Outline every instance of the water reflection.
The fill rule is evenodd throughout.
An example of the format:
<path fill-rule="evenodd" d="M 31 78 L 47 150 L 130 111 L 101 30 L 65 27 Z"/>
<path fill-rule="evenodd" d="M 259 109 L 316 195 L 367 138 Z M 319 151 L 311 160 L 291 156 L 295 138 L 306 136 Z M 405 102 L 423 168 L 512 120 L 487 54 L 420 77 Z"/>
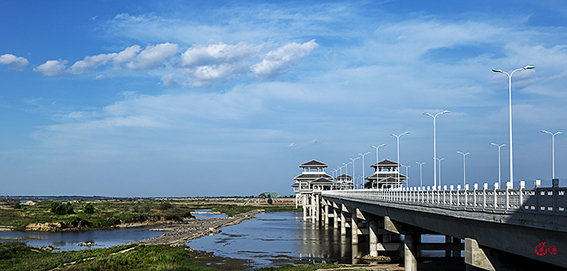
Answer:
<path fill-rule="evenodd" d="M 220 233 L 216 235 L 203 237 L 192 241 L 187 245 L 195 249 L 213 252 L 218 256 L 244 259 L 248 259 L 253 267 L 279 266 L 296 263 L 330 262 L 341 263 L 351 263 L 359 261 L 357 257 L 367 254 L 368 244 L 362 237 L 359 246 L 352 247 L 350 240 L 350 235 L 340 237 L 340 231 L 332 228 L 301 221 L 302 217 L 293 212 L 278 212 L 272 213 L 259 214 L 253 219 L 245 221 L 240 224 L 222 228 Z"/>
<path fill-rule="evenodd" d="M 55 232 L 51 233 L 33 232 L 0 232 L 0 242 L 11 241 L 21 241 L 26 243 L 31 246 L 51 246 L 59 248 L 63 251 L 72 250 L 79 250 L 93 248 L 104 248 L 158 236 L 164 233 L 159 231 L 149 231 L 150 228 L 132 228 L 128 229 L 98 230 L 75 232 Z M 85 242 L 95 242 L 96 246 L 78 246 L 77 244 Z"/>

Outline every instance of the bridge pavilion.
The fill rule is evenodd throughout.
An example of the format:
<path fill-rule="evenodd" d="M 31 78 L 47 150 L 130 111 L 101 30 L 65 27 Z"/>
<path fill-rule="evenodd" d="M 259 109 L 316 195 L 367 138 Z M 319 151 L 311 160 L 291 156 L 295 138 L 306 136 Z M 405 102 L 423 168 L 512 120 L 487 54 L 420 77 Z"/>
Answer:
<path fill-rule="evenodd" d="M 402 164 L 386 159 L 372 165 L 370 166 L 376 170 L 373 174 L 366 178 L 367 182 L 364 184 L 364 188 L 368 189 L 373 188 L 394 188 L 400 185 L 404 184 L 407 177 L 399 172 L 399 168 Z M 398 174 L 399 176 L 399 184 L 398 181 Z"/>

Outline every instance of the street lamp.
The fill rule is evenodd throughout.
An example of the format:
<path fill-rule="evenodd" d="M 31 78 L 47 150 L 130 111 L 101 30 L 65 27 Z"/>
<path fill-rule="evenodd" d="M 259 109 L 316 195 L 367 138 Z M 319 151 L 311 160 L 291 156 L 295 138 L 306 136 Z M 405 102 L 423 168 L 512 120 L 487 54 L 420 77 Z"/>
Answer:
<path fill-rule="evenodd" d="M 555 141 L 554 139 L 556 135 L 562 134 L 563 133 L 559 131 L 555 133 L 551 133 L 551 132 L 544 130 L 539 131 L 543 133 L 550 134 L 552 137 L 552 179 L 555 179 L 555 150 L 554 152 L 555 146 Z"/>
<path fill-rule="evenodd" d="M 386 146 L 386 144 L 382 144 L 378 146 L 372 146 L 370 147 L 375 148 L 376 152 L 376 188 L 378 188 L 378 170 L 379 154 L 379 149 L 382 147 Z"/>
<path fill-rule="evenodd" d="M 365 173 L 364 172 L 365 165 L 364 158 L 367 155 L 371 153 L 369 152 L 365 152 L 367 153 L 358 153 L 362 158 L 362 178 L 361 182 L 365 181 L 364 180 Z"/>
<path fill-rule="evenodd" d="M 355 163 L 354 161 L 358 159 L 360 159 L 360 157 L 356 157 L 354 158 L 348 158 L 352 161 L 353 173 L 353 183 L 355 186 L 356 189 L 356 182 L 355 167 Z"/>
<path fill-rule="evenodd" d="M 503 187 L 501 185 L 501 154 L 500 154 L 502 146 L 503 147 L 507 145 L 505 144 L 503 144 L 499 145 L 495 143 L 491 143 L 489 144 L 498 147 L 498 179 L 499 187 Z"/>
<path fill-rule="evenodd" d="M 513 133 L 512 132 L 512 86 L 511 88 L 513 74 L 517 71 L 527 70 L 529 69 L 533 69 L 536 67 L 533 65 L 527 65 L 527 66 L 520 68 L 516 69 L 509 73 L 496 68 L 491 70 L 494 72 L 502 73 L 508 76 L 509 90 L 509 153 L 510 159 L 509 163 L 510 167 L 510 181 L 513 188 L 513 179 L 514 181 L 513 174 L 513 146 L 512 141 L 513 143 L 512 137 Z"/>
<path fill-rule="evenodd" d="M 437 158 L 437 160 L 439 163 L 438 162 L 439 172 L 438 176 L 439 178 L 439 186 L 443 185 L 441 183 L 441 161 L 445 160 L 443 159 L 445 158 Z"/>
<path fill-rule="evenodd" d="M 406 181 L 407 179 L 406 187 L 409 187 L 409 175 L 408 171 L 409 167 L 412 167 L 408 165 L 402 165 L 402 168 L 403 166 L 406 170 Z"/>
<path fill-rule="evenodd" d="M 417 162 L 415 163 L 419 164 L 420 170 L 420 187 L 423 187 L 422 180 L 422 167 L 424 163 L 425 165 L 425 162 Z"/>
<path fill-rule="evenodd" d="M 350 162 L 346 162 L 348 163 L 343 163 L 343 165 L 345 168 L 345 183 L 348 182 L 348 165 L 352 163 Z"/>
<path fill-rule="evenodd" d="M 466 152 L 468 153 L 462 153 L 464 152 L 457 151 L 457 153 L 463 155 L 463 188 L 466 183 L 466 156 L 470 154 L 470 153 Z"/>
<path fill-rule="evenodd" d="M 398 135 L 392 134 L 390 135 L 396 137 L 397 149 L 397 162 L 399 166 L 398 165 L 398 174 L 397 178 L 398 184 L 398 189 L 400 186 L 400 180 L 399 171 L 400 171 L 399 167 L 401 165 L 399 155 L 399 141 L 400 137 L 404 135 L 409 134 L 409 131 L 407 131 L 403 133 Z"/>
<path fill-rule="evenodd" d="M 445 111 L 441 111 L 434 114 L 428 113 L 423 113 L 424 115 L 429 116 L 433 118 L 433 140 L 434 158 L 433 156 L 434 162 L 434 179 L 433 177 L 434 183 L 434 187 L 436 187 L 437 186 L 436 177 L 437 176 L 436 171 L 436 163 L 437 159 L 436 154 L 436 117 L 440 115 L 446 114 L 452 112 L 448 110 L 443 110 Z"/>

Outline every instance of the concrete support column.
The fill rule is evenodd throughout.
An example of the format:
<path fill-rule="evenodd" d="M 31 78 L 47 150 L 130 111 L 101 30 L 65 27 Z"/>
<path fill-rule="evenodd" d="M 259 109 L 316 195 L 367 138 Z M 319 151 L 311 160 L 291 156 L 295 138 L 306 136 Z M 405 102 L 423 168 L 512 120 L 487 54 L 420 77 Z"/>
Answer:
<path fill-rule="evenodd" d="M 339 218 L 338 215 L 337 208 L 334 208 L 333 206 L 333 226 L 336 230 L 339 226 L 338 222 Z"/>
<path fill-rule="evenodd" d="M 320 207 L 321 207 L 320 199 L 320 195 L 316 194 L 318 195 L 315 195 L 315 221 L 320 221 L 320 217 L 321 211 Z"/>
<path fill-rule="evenodd" d="M 345 236 L 346 234 L 346 218 L 345 214 L 344 205 L 341 205 L 340 215 L 341 223 L 341 236 Z"/>
<path fill-rule="evenodd" d="M 304 193 L 302 196 L 302 202 L 301 202 L 303 209 L 303 221 L 306 222 L 307 220 L 307 209 L 306 196 Z"/>
<path fill-rule="evenodd" d="M 328 202 L 325 201 L 324 210 L 324 224 L 327 225 L 329 224 L 329 206 Z"/>
<path fill-rule="evenodd" d="M 407 271 L 417 271 L 417 257 L 418 253 L 417 242 L 418 244 L 420 238 L 420 234 L 410 233 L 412 234 L 407 234 L 405 235 L 404 246 L 404 270 Z"/>
<path fill-rule="evenodd" d="M 479 247 L 478 242 L 474 239 L 469 238 L 465 238 L 465 256 L 466 270 L 478 270 L 478 268 L 485 270 L 496 270 L 493 264 L 483 249 Z"/>
<path fill-rule="evenodd" d="M 351 215 L 351 234 L 352 244 L 354 245 L 358 244 L 358 230 L 359 232 L 357 215 L 356 209 Z"/>
<path fill-rule="evenodd" d="M 376 220 L 372 219 L 373 220 L 368 221 L 369 227 L 369 253 L 370 257 L 377 257 L 378 255 L 378 225 Z"/>
<path fill-rule="evenodd" d="M 311 194 L 311 222 L 314 223 L 315 223 L 315 214 L 317 211 L 317 204 L 315 200 L 315 195 Z"/>

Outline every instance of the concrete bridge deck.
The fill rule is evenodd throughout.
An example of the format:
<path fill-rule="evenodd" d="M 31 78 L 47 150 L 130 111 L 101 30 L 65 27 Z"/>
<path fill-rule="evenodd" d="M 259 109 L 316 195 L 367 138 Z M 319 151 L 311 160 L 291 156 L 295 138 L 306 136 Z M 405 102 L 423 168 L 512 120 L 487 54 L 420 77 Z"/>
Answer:
<path fill-rule="evenodd" d="M 505 255 L 513 255 L 561 268 L 567 267 L 567 210 L 567 189 L 556 186 L 544 188 L 526 188 L 522 182 L 518 189 L 506 188 L 501 190 L 496 186 L 490 190 L 486 184 L 481 189 L 476 185 L 472 187 L 429 187 L 381 190 L 371 189 L 349 190 L 313 191 L 304 205 L 309 213 L 312 221 L 320 221 L 341 228 L 341 233 L 346 233 L 346 229 L 351 228 L 353 243 L 357 242 L 358 234 L 369 234 L 371 248 L 371 254 L 378 255 L 372 250 L 389 251 L 403 247 L 404 261 L 406 270 L 417 270 L 417 259 L 420 249 L 442 249 L 451 250 L 460 257 L 460 250 L 464 247 L 466 267 L 488 270 L 513 270 L 517 267 L 507 267 L 511 258 Z M 451 237 L 446 244 L 419 244 L 420 234 L 437 233 Z M 400 239 L 380 237 L 385 232 L 405 235 L 403 243 L 395 243 Z M 459 243 L 461 239 L 465 239 L 464 246 Z M 369 229 L 361 229 L 366 225 Z"/>

